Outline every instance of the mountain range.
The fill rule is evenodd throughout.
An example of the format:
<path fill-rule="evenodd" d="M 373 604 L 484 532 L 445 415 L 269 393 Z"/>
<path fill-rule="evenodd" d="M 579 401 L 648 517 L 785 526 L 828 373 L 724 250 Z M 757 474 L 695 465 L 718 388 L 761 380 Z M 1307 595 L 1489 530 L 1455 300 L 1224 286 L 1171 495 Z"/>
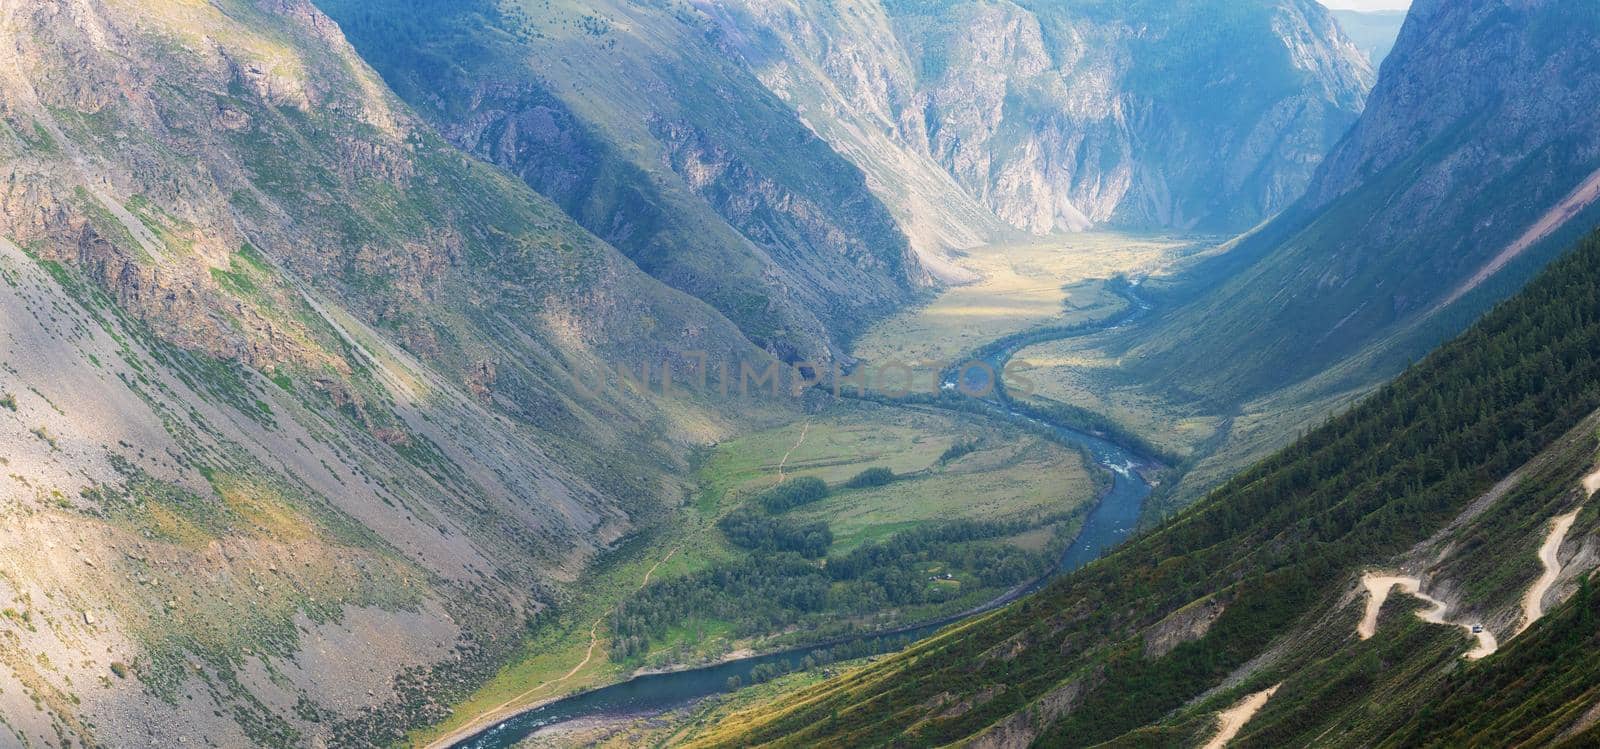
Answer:
<path fill-rule="evenodd" d="M 1107 230 L 1221 238 L 1170 274 L 1116 281 L 1154 304 L 1103 336 L 1124 382 L 1223 412 L 1268 411 L 1272 439 L 1227 432 L 1175 478 L 1133 542 L 1020 602 L 966 620 L 907 650 L 705 723 L 704 744 L 1188 745 L 1210 733 L 1218 710 L 1266 693 L 1240 740 L 1267 745 L 1586 740 L 1592 728 L 1594 509 L 1586 502 L 1600 394 L 1595 388 L 1600 198 L 1600 8 L 1581 0 L 1417 0 L 1385 54 L 1397 18 L 1333 14 L 1313 0 L 940 0 L 207 0 L 0 0 L 0 481 L 8 485 L 0 546 L 0 711 L 8 743 L 383 746 L 405 744 L 527 653 L 531 635 L 590 597 L 594 573 L 672 523 L 702 492 L 707 451 L 742 434 L 816 418 L 827 398 L 737 395 L 665 386 L 665 372 L 805 364 L 823 373 L 858 362 L 852 346 L 871 328 L 976 279 L 972 251 Z M 1362 597 L 1378 572 L 1416 582 L 1375 609 L 1377 634 L 1362 638 Z M 1460 661 L 1474 623 L 1500 639 L 1492 659 Z M 1425 595 L 1462 634 L 1400 614 Z M 1554 547 L 1549 581 L 1539 568 L 1551 521 L 1572 513 Z M 1307 409 L 1343 412 L 1312 430 Z M 584 626 L 593 658 L 604 618 Z M 978 448 L 953 443 L 940 465 Z"/>
<path fill-rule="evenodd" d="M 865 322 L 907 302 L 932 280 L 966 280 L 949 252 L 1015 234 L 1105 226 L 1241 229 L 1282 208 L 1302 191 L 1319 157 L 1354 119 L 1373 77 L 1367 64 L 1314 1 L 1218 3 L 1187 10 L 1095 4 L 1070 12 L 1052 4 L 961 4 L 924 11 L 915 3 L 545 3 L 536 8 L 488 3 L 330 2 L 321 3 L 392 86 L 457 145 L 517 174 L 667 284 L 704 299 L 781 358 L 833 358 Z M 1196 26 L 1212 35 L 1181 47 L 1163 41 Z M 1219 136 L 1230 158 L 1213 158 Z M 1191 70 L 1198 78 L 1181 82 L 1173 74 Z"/>
<path fill-rule="evenodd" d="M 1373 78 L 1370 68 L 1318 2 L 1252 2 L 902 3 L 725 2 L 705 4 L 754 70 L 835 146 L 883 172 L 941 173 L 1009 227 L 1035 233 L 1109 226 L 1223 231 L 1244 229 L 1281 209 L 1301 193 L 1318 161 L 1359 112 Z M 937 183 L 932 175 L 909 184 Z"/>

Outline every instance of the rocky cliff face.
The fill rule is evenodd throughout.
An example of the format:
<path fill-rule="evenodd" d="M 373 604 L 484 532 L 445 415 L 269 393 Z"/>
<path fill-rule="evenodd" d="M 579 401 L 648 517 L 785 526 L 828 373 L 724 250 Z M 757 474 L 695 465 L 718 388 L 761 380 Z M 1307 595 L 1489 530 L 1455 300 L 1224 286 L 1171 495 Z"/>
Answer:
<path fill-rule="evenodd" d="M 1333 14 L 1343 31 L 1368 59 L 1376 71 L 1387 57 L 1393 46 L 1407 14 L 1405 10 L 1366 11 L 1345 10 L 1334 10 Z"/>
<path fill-rule="evenodd" d="M 1307 376 L 1379 339 L 1423 325 L 1436 326 L 1392 359 L 1409 359 L 1503 296 L 1574 236 L 1600 220 L 1600 131 L 1587 113 L 1600 101 L 1600 8 L 1568 0 L 1440 2 L 1415 3 L 1360 120 L 1324 161 L 1301 202 L 1272 224 L 1240 244 L 1237 256 L 1249 259 L 1220 290 L 1178 313 L 1144 352 L 1153 367 L 1192 373 L 1199 360 L 1247 363 L 1212 371 L 1233 392 L 1277 386 Z"/>
<path fill-rule="evenodd" d="M 533 191 L 443 142 L 390 93 L 320 12 L 303 0 L 224 3 L 0 0 L 0 439 L 4 471 L 0 640 L 0 713 L 19 744 L 387 745 L 491 674 L 518 645 L 523 629 L 598 552 L 682 493 L 679 457 L 689 443 L 716 438 L 734 417 L 710 407 L 576 384 L 577 374 L 701 349 L 718 358 L 763 358 L 723 316 L 653 280 Z"/>
<path fill-rule="evenodd" d="M 810 131 L 748 71 L 723 53 L 704 17 L 684 7 L 621 2 L 559 2 L 527 12 L 514 3 L 381 3 L 321 0 L 387 80 L 458 146 L 516 174 L 664 282 L 704 300 L 733 320 L 753 339 L 782 358 L 831 361 L 866 323 L 906 303 L 932 280 L 886 208 L 868 188 L 860 171 Z"/>
<path fill-rule="evenodd" d="M 1008 225 L 1031 232 L 1074 231 L 1097 226 L 1242 229 L 1298 198 L 1321 157 L 1359 112 L 1373 73 L 1322 6 L 1309 0 L 1189 3 L 943 3 L 933 6 L 860 0 L 844 3 L 705 1 L 697 5 L 716 20 L 751 66 L 814 127 L 871 173 L 900 171 L 929 204 L 946 205 L 959 216 L 971 216 L 973 201 Z M 892 195 L 898 186 L 886 183 L 880 191 Z M 970 217 L 956 226 L 982 226 Z M 935 172 L 955 181 L 954 191 Z"/>

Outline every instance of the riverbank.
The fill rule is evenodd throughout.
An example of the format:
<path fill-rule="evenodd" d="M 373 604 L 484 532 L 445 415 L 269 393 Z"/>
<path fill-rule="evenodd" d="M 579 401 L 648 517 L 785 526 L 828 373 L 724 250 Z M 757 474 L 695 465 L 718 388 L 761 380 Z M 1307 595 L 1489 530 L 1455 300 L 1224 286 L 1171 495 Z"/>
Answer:
<path fill-rule="evenodd" d="M 896 638 L 912 641 L 926 637 L 946 625 L 999 608 L 1041 587 L 1049 578 L 1084 565 L 1127 537 L 1137 527 L 1144 500 L 1154 487 L 1145 477 L 1148 467 L 1160 465 L 1160 460 L 1113 441 L 1116 435 L 1087 433 L 1074 426 L 1052 422 L 1049 415 L 1023 409 L 1003 396 L 997 401 L 977 401 L 980 411 L 994 410 L 1005 419 L 1038 425 L 1054 440 L 1078 449 L 1110 473 L 1110 480 L 1076 537 L 1050 573 L 962 614 L 881 634 L 872 634 L 832 644 L 860 643 L 871 644 Z M 450 733 L 451 737 L 468 736 L 452 745 L 474 749 L 502 749 L 545 727 L 563 721 L 610 712 L 633 713 L 665 709 L 749 682 L 759 666 L 782 663 L 803 657 L 806 651 L 830 647 L 830 643 L 783 653 L 733 660 L 713 666 L 647 675 L 530 708 L 508 718 L 481 718 L 468 725 L 489 726 L 472 735 L 464 728 Z M 1112 326 L 1125 325 L 1152 308 L 1133 294 L 1131 285 L 1119 288 L 1128 303 L 1129 313 L 1103 320 L 1100 325 L 1075 326 L 1054 331 L 1063 337 L 1098 333 Z M 1000 372 L 1015 347 L 1003 346 L 989 350 L 988 357 Z M 794 450 L 792 446 L 782 461 L 786 466 Z M 972 403 L 961 409 L 970 412 Z"/>
<path fill-rule="evenodd" d="M 1107 548 L 1123 541 L 1138 525 L 1145 498 L 1171 462 L 1168 455 L 1150 456 L 1148 444 L 1106 423 L 1082 420 L 1082 414 L 1041 413 L 1029 405 L 1011 404 L 999 382 L 1006 407 L 982 399 L 951 397 L 881 404 L 901 413 L 937 411 L 981 417 L 970 422 L 1013 425 L 1078 452 L 1094 470 L 1093 503 L 1051 572 L 959 614 L 898 628 L 889 633 L 851 637 L 892 638 L 914 630 L 932 629 L 1003 606 L 1041 587 L 1050 577 L 1095 559 Z M 1155 272 L 1164 263 L 1193 249 L 1193 243 L 1164 240 L 1143 245 L 1121 265 L 1109 264 L 1092 273 L 1075 271 L 1074 253 L 1056 254 L 1042 246 L 1031 249 L 1026 265 L 1052 268 L 1060 276 L 1027 288 L 1038 297 L 1027 316 L 992 328 L 990 341 L 954 336 L 943 344 L 953 353 L 969 352 L 998 363 L 998 372 L 1023 343 L 1086 337 L 1126 325 L 1148 314 L 1153 307 L 1136 295 L 1137 284 L 1115 279 Z M 837 528 L 836 551 L 892 534 L 905 522 L 932 522 L 961 516 L 960 504 L 924 518 L 901 518 L 904 509 L 927 504 L 927 486 L 917 482 L 894 482 L 887 491 L 915 489 L 916 502 L 882 502 L 853 509 L 819 505 L 796 512 L 807 520 L 824 519 Z M 839 436 L 810 417 L 785 436 L 774 436 L 772 459 L 783 476 L 858 469 L 832 466 L 841 459 L 823 453 Z M 962 299 L 1005 298 L 1017 291 L 1016 274 L 1023 272 L 1011 254 L 985 255 L 997 263 L 996 282 L 950 290 L 943 301 L 907 314 L 942 318 L 967 309 Z M 655 667 L 609 677 L 618 686 L 643 679 L 694 678 L 681 675 L 757 662 L 783 653 L 736 658 L 737 652 L 722 656 L 710 665 Z M 972 497 L 983 497 L 983 506 L 1017 486 L 1014 481 L 950 491 L 951 496 L 965 497 L 969 511 Z M 694 500 L 705 521 L 726 510 L 725 493 L 735 490 L 729 485 Z M 497 710 L 483 713 L 449 733 L 452 738 L 470 734 L 466 726 L 493 727 L 520 711 Z M 547 719 L 564 711 L 557 700 L 540 699 L 519 713 L 539 713 Z M 875 449 L 854 448 L 844 458 L 882 464 Z M 1056 479 L 1049 503 L 1040 509 L 1059 508 L 1063 486 Z M 1057 469 L 1035 469 L 1023 475 L 1031 478 L 1056 477 Z M 919 334 L 894 338 L 906 346 L 925 338 Z M 598 686 L 563 699 L 577 699 L 611 687 Z M 679 561 L 679 572 L 695 568 L 692 562 Z M 915 473 L 891 465 L 899 476 Z M 885 507 L 899 508 L 885 516 Z M 830 483 L 841 476 L 824 476 Z"/>

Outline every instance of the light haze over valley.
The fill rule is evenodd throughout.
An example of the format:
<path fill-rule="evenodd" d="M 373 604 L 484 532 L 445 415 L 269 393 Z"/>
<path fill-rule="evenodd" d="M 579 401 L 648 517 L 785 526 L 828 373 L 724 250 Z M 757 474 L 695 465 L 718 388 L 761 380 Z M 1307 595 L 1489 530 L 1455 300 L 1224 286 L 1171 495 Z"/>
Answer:
<path fill-rule="evenodd" d="M 0 746 L 431 747 L 977 747 L 1586 746 L 1600 741 L 1600 607 L 1591 582 L 1600 554 L 1600 4 L 1585 0 L 0 0 L 0 610 Z"/>

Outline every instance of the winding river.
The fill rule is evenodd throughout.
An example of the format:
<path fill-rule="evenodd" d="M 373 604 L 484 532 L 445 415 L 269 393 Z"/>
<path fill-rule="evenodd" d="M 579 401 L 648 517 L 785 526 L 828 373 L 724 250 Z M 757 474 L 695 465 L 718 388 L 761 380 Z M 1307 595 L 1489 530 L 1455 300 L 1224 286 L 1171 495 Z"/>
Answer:
<path fill-rule="evenodd" d="M 1013 403 L 1002 386 L 987 388 L 983 382 L 967 382 L 968 391 L 992 390 L 973 409 L 992 417 L 1045 430 L 1055 441 L 1080 450 L 1110 471 L 1112 481 L 1053 570 L 1045 576 L 962 614 L 910 627 L 685 670 L 645 675 L 543 704 L 517 714 L 452 745 L 456 749 L 501 749 L 515 745 L 536 731 L 555 724 L 588 717 L 646 714 L 672 709 L 710 695 L 730 691 L 730 681 L 736 676 L 740 683 L 753 683 L 752 673 L 758 666 L 786 662 L 793 664 L 815 649 L 846 643 L 884 644 L 915 641 L 929 636 L 953 621 L 997 608 L 1037 590 L 1055 576 L 1082 567 L 1125 539 L 1134 529 L 1153 486 L 1140 472 L 1159 465 L 1158 461 L 1107 438 L 1043 419 Z M 1137 284 L 1117 284 L 1113 288 L 1130 303 L 1120 314 L 1095 323 L 1032 330 L 991 342 L 974 355 L 999 373 L 1017 351 L 1033 344 L 1088 335 L 1122 327 L 1147 314 L 1152 307 L 1136 295 Z M 960 389 L 954 370 L 945 374 L 944 389 L 951 392 Z M 963 368 L 962 377 L 988 377 L 983 368 Z"/>

